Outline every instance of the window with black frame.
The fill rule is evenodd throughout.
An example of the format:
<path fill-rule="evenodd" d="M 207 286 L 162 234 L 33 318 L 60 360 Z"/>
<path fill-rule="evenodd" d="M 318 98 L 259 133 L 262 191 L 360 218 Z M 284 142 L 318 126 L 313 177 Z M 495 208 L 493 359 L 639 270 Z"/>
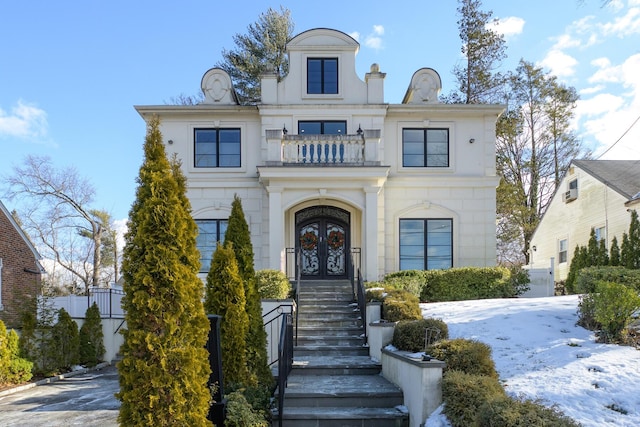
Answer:
<path fill-rule="evenodd" d="M 407 128 L 402 130 L 402 163 L 403 167 L 449 167 L 449 129 L 445 128 L 434 128 L 418 129 Z"/>
<path fill-rule="evenodd" d="M 213 128 L 209 129 L 194 129 L 194 166 L 198 168 L 220 168 L 241 167 L 241 131 L 237 128 Z"/>
<path fill-rule="evenodd" d="M 400 219 L 400 233 L 399 252 L 400 270 L 420 270 L 445 269 L 453 267 L 453 219 Z"/>
<path fill-rule="evenodd" d="M 338 58 L 307 58 L 307 94 L 338 94 Z"/>
<path fill-rule="evenodd" d="M 201 219 L 195 221 L 198 227 L 199 233 L 196 239 L 196 246 L 200 253 L 200 260 L 201 264 L 200 269 L 201 274 L 209 271 L 214 251 L 215 252 L 218 242 L 223 242 L 228 223 L 228 219 Z"/>

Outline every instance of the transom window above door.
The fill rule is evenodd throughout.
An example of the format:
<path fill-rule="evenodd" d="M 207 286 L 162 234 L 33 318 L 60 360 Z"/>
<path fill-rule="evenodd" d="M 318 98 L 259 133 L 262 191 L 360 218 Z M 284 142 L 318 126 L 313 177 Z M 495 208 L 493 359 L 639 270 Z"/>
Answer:
<path fill-rule="evenodd" d="M 346 134 L 346 121 L 298 121 L 298 134 L 301 135 L 307 134 L 308 135 L 317 135 L 321 134 L 334 135 L 342 135 Z"/>
<path fill-rule="evenodd" d="M 307 58 L 307 94 L 338 94 L 338 58 Z"/>

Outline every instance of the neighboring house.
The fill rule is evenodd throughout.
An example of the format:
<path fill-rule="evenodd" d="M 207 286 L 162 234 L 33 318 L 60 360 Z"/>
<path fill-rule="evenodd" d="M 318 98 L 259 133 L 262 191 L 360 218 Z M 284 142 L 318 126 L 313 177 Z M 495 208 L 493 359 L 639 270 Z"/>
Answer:
<path fill-rule="evenodd" d="M 0 318 L 8 328 L 20 328 L 20 314 L 25 308 L 25 302 L 39 295 L 41 287 L 41 276 L 44 270 L 39 261 L 41 257 L 26 235 L 0 200 Z"/>
<path fill-rule="evenodd" d="M 630 221 L 630 210 L 640 208 L 640 160 L 574 160 L 570 165 L 549 206 L 533 235 L 530 246 L 531 262 L 534 267 L 549 267 L 551 258 L 554 258 L 555 280 L 560 281 L 566 279 L 576 245 L 587 246 L 592 227 L 598 239 L 604 239 L 609 250 L 614 235 L 621 246 L 623 232 L 628 234 Z"/>
<path fill-rule="evenodd" d="M 497 178 L 495 164 L 495 123 L 504 106 L 498 105 L 439 104 L 441 81 L 436 71 L 425 67 L 414 73 L 401 104 L 387 104 L 384 99 L 384 75 L 374 63 L 362 81 L 356 74 L 355 59 L 360 44 L 346 34 L 332 29 L 313 29 L 299 34 L 287 44 L 291 72 L 279 83 L 275 74 L 263 75 L 261 104 L 249 106 L 239 105 L 229 75 L 216 67 L 206 72 L 201 82 L 206 101 L 198 105 L 135 106 L 145 120 L 159 116 L 168 155 L 178 155 L 188 180 L 188 195 L 200 232 L 198 243 L 202 256 L 202 273 L 207 272 L 216 241 L 223 238 L 234 194 L 240 196 L 253 241 L 256 269 L 280 269 L 293 275 L 293 248 L 302 251 L 302 279 L 346 277 L 351 253 L 361 268 L 365 280 L 377 280 L 387 273 L 405 269 L 437 269 L 464 266 L 494 266 L 496 261 L 495 214 Z"/>

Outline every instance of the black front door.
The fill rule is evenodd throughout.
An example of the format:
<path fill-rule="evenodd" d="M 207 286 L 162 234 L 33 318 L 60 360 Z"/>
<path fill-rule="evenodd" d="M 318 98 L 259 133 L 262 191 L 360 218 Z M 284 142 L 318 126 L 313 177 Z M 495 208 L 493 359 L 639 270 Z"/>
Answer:
<path fill-rule="evenodd" d="M 306 214 L 296 215 L 302 220 L 297 223 L 297 243 L 301 256 L 300 271 L 302 279 L 317 279 L 346 278 L 348 273 L 349 254 L 348 249 L 348 213 L 338 208 L 326 207 L 318 207 L 305 210 Z M 323 216 L 308 216 L 315 213 Z"/>

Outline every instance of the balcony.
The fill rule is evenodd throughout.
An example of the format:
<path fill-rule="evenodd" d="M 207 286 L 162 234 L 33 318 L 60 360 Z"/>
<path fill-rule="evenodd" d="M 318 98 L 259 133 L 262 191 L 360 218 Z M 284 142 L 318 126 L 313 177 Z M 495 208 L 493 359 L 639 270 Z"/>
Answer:
<path fill-rule="evenodd" d="M 266 166 L 283 166 L 287 165 L 298 166 L 376 166 L 380 164 L 378 157 L 378 148 L 380 144 L 380 130 L 365 130 L 361 134 L 345 135 L 288 135 L 280 130 L 266 130 L 267 147 L 268 147 Z"/>

